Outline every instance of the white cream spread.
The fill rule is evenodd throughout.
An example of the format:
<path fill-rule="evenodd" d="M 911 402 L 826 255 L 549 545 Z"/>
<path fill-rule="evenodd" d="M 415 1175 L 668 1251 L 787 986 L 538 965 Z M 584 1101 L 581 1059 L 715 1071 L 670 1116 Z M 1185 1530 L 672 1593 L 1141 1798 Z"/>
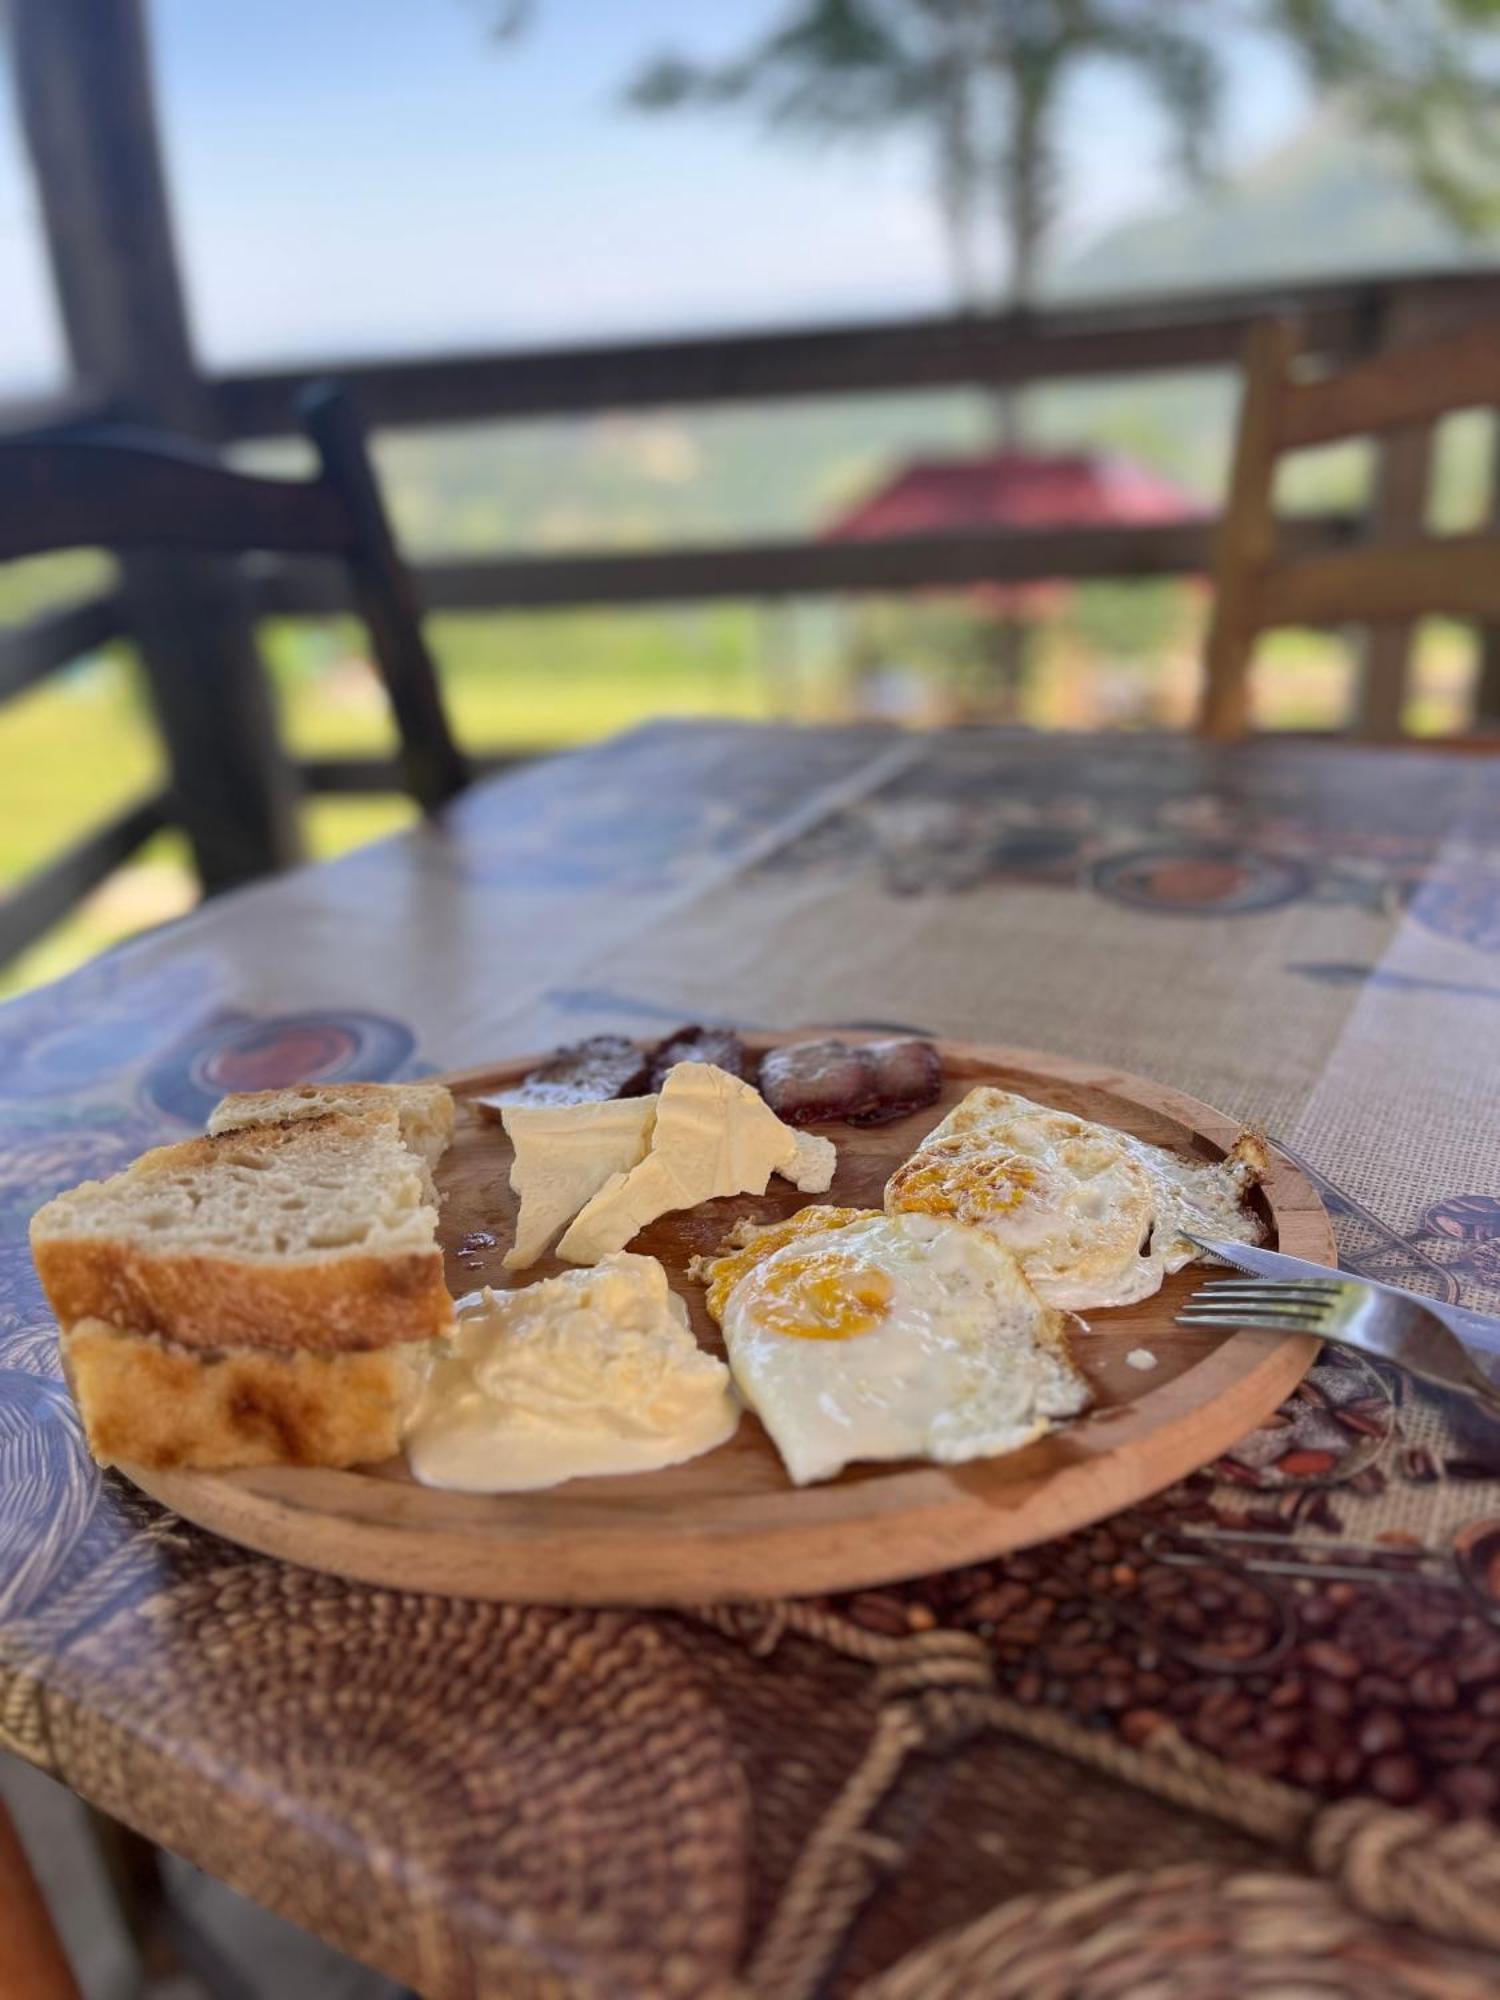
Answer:
<path fill-rule="evenodd" d="M 698 1347 L 681 1300 L 672 1294 L 659 1261 L 623 1252 L 522 1289 L 498 1292 L 488 1288 L 459 1302 L 457 1332 L 435 1360 L 405 1429 L 405 1453 L 414 1476 L 425 1485 L 472 1492 L 519 1491 L 551 1486 L 570 1479 L 659 1469 L 711 1450 L 732 1436 L 741 1412 L 726 1366 Z"/>

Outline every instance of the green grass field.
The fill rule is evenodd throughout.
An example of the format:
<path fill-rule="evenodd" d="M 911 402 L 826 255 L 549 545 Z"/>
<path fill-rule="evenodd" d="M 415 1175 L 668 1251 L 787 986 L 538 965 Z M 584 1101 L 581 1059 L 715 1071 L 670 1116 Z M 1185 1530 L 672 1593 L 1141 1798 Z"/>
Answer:
<path fill-rule="evenodd" d="M 805 605 L 793 617 L 740 605 L 693 610 L 432 619 L 430 628 L 455 726 L 467 748 L 544 750 L 601 738 L 649 718 L 675 715 L 824 717 L 846 712 L 854 696 L 841 665 L 863 646 L 895 661 L 921 686 L 955 687 L 973 701 L 974 621 L 959 607 L 893 602 L 846 613 Z M 67 673 L 0 711 L 0 889 L 15 882 L 124 804 L 161 783 L 161 761 L 129 651 L 122 647 Z M 1086 727 L 1121 721 L 1181 725 L 1190 711 L 1202 606 L 1200 600 L 1099 586 L 1077 594 L 1039 637 L 1022 702 L 1023 718 L 1041 727 Z M 382 696 L 360 656 L 357 628 L 336 624 L 274 624 L 262 630 L 286 739 L 297 754 L 377 753 L 391 744 Z M 0 993 L 17 991 L 55 977 L 130 933 L 181 913 L 195 897 L 185 842 L 164 833 L 64 924 L 0 974 Z M 1336 640 L 1289 633 L 1267 647 L 1260 687 L 1260 719 L 1284 727 L 1336 725 L 1352 684 L 1349 654 Z M 1461 727 L 1472 647 L 1457 628 L 1436 626 L 1425 633 L 1410 724 L 1428 732 Z M 313 857 L 341 852 L 407 824 L 412 808 L 401 798 L 317 800 L 305 808 L 306 842 Z"/>
<path fill-rule="evenodd" d="M 705 713 L 749 717 L 767 713 L 751 612 L 735 609 L 692 614 L 552 619 L 434 619 L 432 633 L 456 730 L 468 748 L 545 749 L 605 737 L 653 715 Z M 162 763 L 128 649 L 120 648 L 45 685 L 0 711 L 0 889 L 9 886 L 162 779 Z M 261 636 L 273 670 L 285 740 L 300 754 L 380 752 L 392 741 L 380 693 L 355 652 L 354 628 L 271 626 Z M 52 978 L 134 930 L 180 913 L 194 895 L 184 841 L 164 833 L 70 920 L 0 973 L 0 994 Z M 413 810 L 401 797 L 312 801 L 305 810 L 306 845 L 314 857 L 338 853 L 405 825 Z"/>

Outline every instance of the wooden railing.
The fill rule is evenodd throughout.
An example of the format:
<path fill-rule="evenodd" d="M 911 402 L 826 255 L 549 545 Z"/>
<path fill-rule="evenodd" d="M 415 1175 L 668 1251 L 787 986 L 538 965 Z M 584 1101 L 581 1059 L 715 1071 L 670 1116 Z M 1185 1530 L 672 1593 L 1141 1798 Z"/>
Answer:
<path fill-rule="evenodd" d="M 230 373 L 203 383 L 213 417 L 226 443 L 288 433 L 295 395 L 312 378 L 334 374 L 352 386 L 371 428 L 385 430 L 623 409 L 968 387 L 983 388 L 1235 366 L 1248 326 L 1269 312 L 1297 318 L 1310 355 L 1341 361 L 1381 345 L 1391 325 L 1500 316 L 1500 272 L 1463 272 L 1239 290 L 1055 310 L 683 340 L 382 362 L 320 362 L 295 370 Z M 1056 578 L 1137 578 L 1204 572 L 1213 524 L 1174 523 L 1155 526 L 1053 528 L 909 537 L 869 544 L 784 540 L 639 551 L 515 556 L 427 563 L 417 573 L 430 610 L 497 611 L 648 602 L 949 588 Z M 172 816 L 167 795 L 134 805 L 0 904 L 0 962 L 29 943 Z M 0 635 L 0 704 L 127 630 L 122 596 L 110 591 Z M 320 614 L 345 607 L 340 580 L 316 564 L 258 566 L 251 586 L 262 614 Z M 319 792 L 389 788 L 390 768 L 378 760 L 321 760 L 303 769 L 304 781 Z M 1309 552 L 1347 542 L 1362 526 L 1346 517 L 1317 517 L 1296 529 Z"/>
<path fill-rule="evenodd" d="M 211 384 L 213 408 L 225 437 L 239 441 L 284 433 L 297 391 L 314 372 L 332 372 L 353 388 L 367 424 L 379 430 L 603 411 L 963 387 L 990 389 L 1089 377 L 1126 377 L 1236 366 L 1248 328 L 1269 312 L 1296 318 L 1310 356 L 1342 361 L 1381 344 L 1390 326 L 1500 315 L 1500 272 L 1462 271 L 1399 279 L 1378 275 L 1327 283 L 1252 288 L 1007 315 L 984 315 L 686 340 L 383 362 L 322 363 L 318 369 L 230 374 Z M 1173 523 L 1156 526 L 1039 529 L 839 544 L 810 539 L 642 551 L 519 556 L 433 563 L 418 571 L 425 601 L 433 609 L 494 610 L 949 587 L 1039 579 L 1159 576 L 1203 571 L 1212 528 Z M 336 584 L 283 571 L 262 581 L 262 603 L 281 611 L 327 610 L 339 604 Z M 1303 533 L 1348 538 L 1350 522 L 1309 523 Z"/>
<path fill-rule="evenodd" d="M 62 609 L 47 612 L 16 628 L 0 631 L 0 704 L 8 701 L 61 668 L 125 633 L 122 604 L 114 593 L 106 593 Z"/>
<path fill-rule="evenodd" d="M 418 567 L 425 607 L 430 611 L 551 610 L 588 606 L 892 592 L 1062 579 L 1147 578 L 1201 574 L 1208 569 L 1213 522 L 1034 528 L 908 536 L 868 542 L 769 541 L 657 551 L 445 560 Z M 264 569 L 252 585 L 258 608 L 266 615 L 327 615 L 348 607 L 346 584 L 338 572 L 303 564 Z M 1326 514 L 1299 520 L 1289 538 L 1298 553 L 1322 552 L 1347 543 L 1360 527 L 1352 515 Z"/>
<path fill-rule="evenodd" d="M 1017 313 L 980 314 L 747 334 L 378 361 L 323 361 L 317 367 L 229 373 L 210 382 L 212 404 L 225 437 L 267 437 L 287 431 L 293 396 L 310 375 L 335 374 L 355 390 L 366 422 L 375 428 L 421 426 L 657 407 L 815 397 L 962 386 L 999 387 L 1088 376 L 1135 375 L 1237 365 L 1249 327 L 1268 312 L 1297 319 L 1309 354 L 1346 357 L 1381 346 L 1396 310 L 1471 318 L 1500 311 L 1500 272 L 1465 269 L 1416 275 L 1371 274 L 1326 281 L 1174 293 Z"/>

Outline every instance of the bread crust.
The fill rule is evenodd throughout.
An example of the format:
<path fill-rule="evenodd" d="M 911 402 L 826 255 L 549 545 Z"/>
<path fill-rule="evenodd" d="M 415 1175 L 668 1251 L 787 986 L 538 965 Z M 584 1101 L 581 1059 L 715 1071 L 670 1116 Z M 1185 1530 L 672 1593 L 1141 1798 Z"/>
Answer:
<path fill-rule="evenodd" d="M 87 1319 L 61 1336 L 65 1370 L 82 1415 L 89 1448 L 98 1462 L 148 1468 L 222 1470 L 275 1464 L 338 1467 L 379 1462 L 398 1453 L 403 1419 L 419 1384 L 422 1352 L 409 1346 L 377 1353 L 281 1355 L 246 1349 L 209 1353 Z"/>
<path fill-rule="evenodd" d="M 441 1250 L 274 1263 L 192 1255 L 148 1256 L 120 1239 L 53 1237 L 33 1243 L 35 1265 L 56 1316 L 64 1327 L 92 1318 L 120 1328 L 161 1335 L 187 1347 L 202 1349 L 249 1346 L 275 1351 L 363 1352 L 432 1338 L 451 1329 L 454 1306 L 445 1286 Z"/>

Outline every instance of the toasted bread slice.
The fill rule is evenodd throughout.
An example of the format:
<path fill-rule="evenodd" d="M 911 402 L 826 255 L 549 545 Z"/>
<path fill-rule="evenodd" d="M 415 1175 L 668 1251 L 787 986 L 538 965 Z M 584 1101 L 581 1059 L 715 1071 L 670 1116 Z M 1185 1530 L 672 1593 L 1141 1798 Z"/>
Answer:
<path fill-rule="evenodd" d="M 406 1344 L 375 1353 L 277 1354 L 249 1347 L 205 1352 L 87 1318 L 62 1335 L 64 1366 L 83 1418 L 89 1448 L 98 1461 L 161 1469 L 187 1467 L 216 1470 L 276 1464 L 340 1467 L 389 1459 L 399 1450 L 403 1418 L 420 1385 L 427 1349 Z"/>
<path fill-rule="evenodd" d="M 452 1139 L 455 1107 L 450 1091 L 441 1083 L 421 1082 L 396 1085 L 357 1083 L 321 1085 L 303 1084 L 282 1089 L 233 1094 L 222 1099 L 210 1116 L 206 1129 L 211 1136 L 255 1125 L 281 1125 L 328 1115 L 381 1118 L 394 1115 L 403 1141 L 432 1171 Z"/>
<path fill-rule="evenodd" d="M 428 1339 L 452 1327 L 453 1311 L 435 1238 L 436 1211 L 425 1197 L 426 1169 L 385 1120 L 328 1115 L 281 1125 L 260 1125 L 155 1149 L 106 1182 L 86 1182 L 45 1205 L 32 1220 L 31 1241 L 36 1267 L 53 1309 L 65 1329 L 86 1318 L 198 1348 L 249 1346 L 278 1350 L 360 1351 Z"/>

